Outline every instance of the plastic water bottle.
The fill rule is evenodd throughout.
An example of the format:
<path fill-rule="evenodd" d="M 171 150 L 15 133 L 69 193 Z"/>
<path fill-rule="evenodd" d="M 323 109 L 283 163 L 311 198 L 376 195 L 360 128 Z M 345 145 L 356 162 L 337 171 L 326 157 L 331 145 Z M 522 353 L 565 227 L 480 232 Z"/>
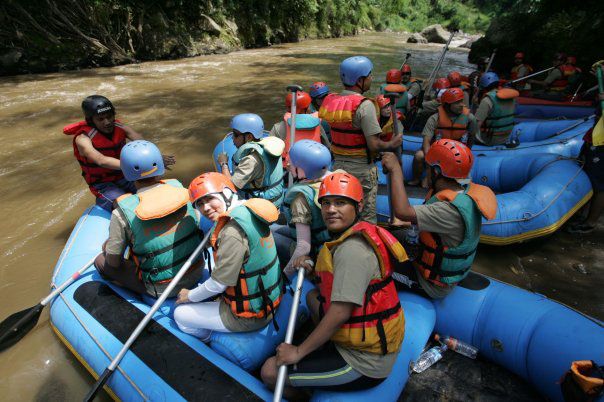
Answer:
<path fill-rule="evenodd" d="M 406 230 L 405 243 L 406 249 L 408 256 L 410 260 L 414 260 L 417 256 L 417 252 L 419 247 L 419 231 L 417 225 L 412 225 Z"/>
<path fill-rule="evenodd" d="M 516 148 L 520 144 L 519 137 L 521 130 L 517 130 L 513 132 L 512 132 L 508 141 L 506 144 L 506 147 L 509 148 Z"/>
<path fill-rule="evenodd" d="M 419 373 L 423 372 L 438 361 L 442 359 L 444 353 L 447 349 L 447 345 L 442 345 L 440 346 L 435 346 L 431 348 L 427 351 L 421 354 L 417 360 L 417 361 L 411 363 L 411 367 L 414 372 Z"/>
<path fill-rule="evenodd" d="M 468 134 L 467 132 L 461 137 L 460 142 L 462 142 L 463 144 L 467 144 L 468 140 Z"/>
<path fill-rule="evenodd" d="M 478 353 L 478 349 L 473 346 L 449 336 L 441 337 L 436 333 L 434 339 L 439 342 L 450 350 L 452 350 L 471 359 L 475 359 Z"/>

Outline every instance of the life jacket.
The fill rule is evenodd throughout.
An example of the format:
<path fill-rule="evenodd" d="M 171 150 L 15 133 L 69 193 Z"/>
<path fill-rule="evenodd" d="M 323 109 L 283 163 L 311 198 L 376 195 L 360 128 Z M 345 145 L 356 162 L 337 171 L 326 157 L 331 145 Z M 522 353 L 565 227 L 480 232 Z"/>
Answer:
<path fill-rule="evenodd" d="M 558 79 L 552 82 L 549 87 L 549 90 L 556 91 L 562 91 L 566 90 L 569 84 L 569 80 L 573 75 L 577 73 L 577 69 L 574 66 L 566 64 L 561 65 L 556 68 L 561 72 L 561 78 Z"/>
<path fill-rule="evenodd" d="M 597 400 L 604 392 L 604 366 L 600 366 L 593 360 L 572 361 L 570 370 L 565 373 L 559 382 L 560 384 L 563 397 L 565 402 L 589 402 Z"/>
<path fill-rule="evenodd" d="M 200 232 L 198 228 L 198 222 L 194 209 L 189 201 L 188 192 L 178 180 L 160 180 L 161 185 L 137 194 L 127 194 L 120 196 L 117 200 L 118 207 L 122 212 L 132 232 L 131 247 L 135 262 L 139 270 L 139 275 L 145 283 L 155 283 L 168 282 L 175 276 L 198 245 L 200 241 Z"/>
<path fill-rule="evenodd" d="M 418 95 L 414 96 L 412 99 L 408 100 L 408 93 L 413 85 L 418 85 L 421 92 L 421 85 L 422 81 L 418 79 L 411 77 L 410 81 L 406 83 L 400 83 L 407 88 L 407 90 L 400 99 L 397 103 L 397 109 L 400 102 L 401 108 L 406 108 L 408 102 L 410 108 L 412 109 L 416 107 Z"/>
<path fill-rule="evenodd" d="M 442 104 L 438 108 L 438 122 L 434 133 L 433 142 L 442 139 L 446 139 L 461 140 L 468 132 L 470 110 L 464 106 L 462 112 L 452 120 Z"/>
<path fill-rule="evenodd" d="M 322 217 L 321 212 L 320 205 L 317 198 L 320 181 L 312 183 L 300 183 L 296 184 L 289 189 L 285 195 L 283 206 L 283 210 L 287 221 L 290 227 L 291 233 L 294 239 L 296 234 L 295 225 L 290 223 L 292 218 L 291 209 L 291 204 L 298 195 L 302 194 L 306 200 L 311 210 L 311 243 L 315 251 L 319 249 L 330 237 Z"/>
<path fill-rule="evenodd" d="M 319 117 L 323 119 L 329 123 L 331 130 L 331 150 L 333 154 L 338 155 L 362 158 L 367 158 L 368 163 L 372 160 L 368 154 L 367 142 L 364 135 L 362 129 L 354 127 L 352 123 L 353 119 L 358 108 L 362 102 L 371 100 L 359 94 L 344 95 L 332 94 L 328 94 L 324 100 L 319 112 Z"/>
<path fill-rule="evenodd" d="M 493 103 L 493 107 L 485 120 L 482 130 L 492 137 L 501 136 L 507 136 L 512 132 L 514 125 L 514 116 L 516 103 L 515 98 L 519 96 L 519 91 L 509 88 L 493 89 L 485 95 L 489 97 Z"/>
<path fill-rule="evenodd" d="M 244 232 L 247 238 L 249 247 L 249 258 L 241 268 L 236 285 L 228 287 L 223 294 L 223 299 L 230 307 L 234 315 L 244 318 L 261 318 L 274 313 L 279 305 L 284 291 L 284 284 L 281 272 L 275 244 L 269 226 L 277 220 L 279 213 L 276 207 L 268 201 L 263 199 L 249 199 L 242 204 L 221 215 L 214 226 L 210 240 L 216 261 L 217 257 L 217 249 L 221 246 L 217 242 L 220 232 L 230 220 L 234 220 Z"/>
<path fill-rule="evenodd" d="M 510 80 L 515 80 L 522 77 L 519 77 L 519 70 L 523 67 L 527 69 L 526 75 L 532 74 L 533 70 L 533 69 L 530 65 L 526 64 L 522 64 L 517 66 L 512 67 L 510 76 Z"/>
<path fill-rule="evenodd" d="M 321 127 L 321 121 L 318 117 L 318 112 L 310 114 L 296 114 L 296 126 L 294 143 L 304 139 L 311 140 L 321 143 L 321 135 L 320 131 Z M 292 145 L 290 142 L 291 128 L 291 112 L 286 112 L 283 118 L 286 127 L 285 148 L 282 154 L 282 158 L 284 166 L 287 166 L 288 156 L 289 151 Z"/>
<path fill-rule="evenodd" d="M 391 116 L 390 117 L 382 127 L 382 134 L 379 136 L 380 140 L 385 141 L 389 141 L 392 139 L 394 132 L 394 121 Z M 400 121 L 404 120 L 404 114 L 397 110 L 396 114 L 397 116 L 397 121 Z M 401 126 L 401 130 L 400 134 L 402 134 L 403 129 Z"/>
<path fill-rule="evenodd" d="M 389 232 L 382 228 L 367 222 L 359 222 L 347 230 L 336 240 L 325 243 L 319 254 L 315 270 L 317 283 L 320 294 L 320 312 L 326 313 L 330 307 L 334 271 L 332 250 L 352 235 L 361 235 L 365 241 L 371 245 L 378 259 L 381 275 L 381 279 L 372 279 L 365 293 L 363 306 L 359 307 L 355 306 L 348 321 L 341 326 L 331 338 L 332 341 L 344 347 L 374 354 L 385 354 L 395 352 L 399 350 L 404 337 L 404 314 L 391 276 L 392 272 L 392 257 L 401 262 L 408 260 L 402 245 Z M 346 269 L 346 267 L 339 267 L 335 269 Z"/>
<path fill-rule="evenodd" d="M 259 141 L 249 142 L 239 147 L 231 159 L 236 167 L 244 157 L 255 151 L 261 157 L 264 167 L 264 174 L 261 186 L 257 188 L 252 181 L 248 182 L 242 189 L 238 189 L 239 196 L 243 199 L 260 198 L 268 200 L 275 204 L 279 208 L 283 199 L 283 180 L 284 174 L 282 161 L 281 157 L 285 144 L 282 140 L 276 137 L 265 137 Z"/>
<path fill-rule="evenodd" d="M 420 257 L 412 262 L 424 279 L 440 286 L 444 286 L 457 284 L 467 276 L 474 260 L 479 240 L 481 228 L 481 220 L 483 216 L 489 220 L 495 218 L 497 210 L 497 200 L 495 194 L 487 187 L 472 183 L 461 193 L 450 190 L 442 190 L 427 200 L 425 204 L 430 204 L 441 201 L 449 202 L 459 211 L 464 223 L 464 238 L 458 246 L 449 248 L 443 245 L 439 234 L 421 231 L 419 236 L 420 248 Z"/>
<path fill-rule="evenodd" d="M 124 178 L 123 174 L 121 170 L 108 169 L 100 166 L 81 155 L 76 143 L 76 138 L 80 135 L 85 135 L 89 137 L 94 148 L 99 152 L 105 156 L 119 159 L 121 150 L 126 143 L 126 133 L 121 123 L 116 120 L 113 134 L 110 138 L 98 131 L 96 128 L 90 127 L 86 121 L 81 121 L 68 125 L 63 128 L 63 133 L 67 135 L 73 135 L 73 145 L 74 155 L 82 170 L 82 174 L 92 193 L 98 197 L 100 194 L 92 186 L 95 184 L 118 181 Z"/>

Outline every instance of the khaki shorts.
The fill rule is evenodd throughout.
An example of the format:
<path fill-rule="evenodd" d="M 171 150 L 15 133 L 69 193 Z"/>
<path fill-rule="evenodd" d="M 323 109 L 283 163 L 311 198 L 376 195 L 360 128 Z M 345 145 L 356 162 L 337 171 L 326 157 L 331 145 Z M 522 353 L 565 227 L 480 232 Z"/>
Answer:
<path fill-rule="evenodd" d="M 354 175 L 361 183 L 364 193 L 363 203 L 364 205 L 361 215 L 361 219 L 374 224 L 377 224 L 376 206 L 376 202 L 378 190 L 378 174 L 376 164 L 347 163 L 336 160 L 333 166 L 334 170 L 340 169 L 345 171 L 350 174 Z"/>

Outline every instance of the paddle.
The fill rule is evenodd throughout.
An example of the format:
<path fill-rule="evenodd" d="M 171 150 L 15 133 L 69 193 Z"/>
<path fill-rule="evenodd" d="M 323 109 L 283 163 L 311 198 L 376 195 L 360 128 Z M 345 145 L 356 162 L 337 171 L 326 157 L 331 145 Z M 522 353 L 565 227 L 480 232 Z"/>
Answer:
<path fill-rule="evenodd" d="M 385 97 L 390 99 L 391 118 L 393 121 L 393 132 L 395 137 L 400 135 L 396 109 L 396 104 L 397 100 L 406 89 L 400 85 L 390 84 L 385 87 Z M 387 182 L 388 192 L 388 197 L 390 212 L 390 223 L 393 224 L 394 220 L 394 211 L 392 197 L 392 185 L 391 176 L 389 173 Z M 402 145 L 393 150 L 400 164 L 402 149 Z"/>
<path fill-rule="evenodd" d="M 0 352 L 16 343 L 26 335 L 37 323 L 44 307 L 48 304 L 67 287 L 80 277 L 82 273 L 88 269 L 94 262 L 98 255 L 98 253 L 80 269 L 75 273 L 66 281 L 53 291 L 36 305 L 32 307 L 13 314 L 5 319 L 0 325 Z"/>
<path fill-rule="evenodd" d="M 292 93 L 291 112 L 291 117 L 290 140 L 290 147 L 292 147 L 295 141 L 296 121 L 297 94 L 298 91 L 302 91 L 302 87 L 298 85 L 288 85 L 286 89 Z M 289 175 L 288 186 L 290 189 L 293 185 L 293 174 L 290 172 Z"/>
<path fill-rule="evenodd" d="M 600 107 L 603 112 L 594 128 L 592 133 L 592 137 L 593 145 L 598 146 L 603 144 L 599 144 L 599 139 L 604 137 L 604 100 L 600 99 Z M 598 84 L 600 96 L 604 94 L 604 70 L 601 62 L 598 63 L 600 64 L 596 63 Z"/>
<path fill-rule="evenodd" d="M 286 344 L 292 344 L 294 332 L 297 319 L 299 303 L 305 274 L 304 268 L 298 268 L 296 285 L 286 332 L 285 341 Z M 281 401 L 287 373 L 287 365 L 283 365 L 279 367 L 277 380 L 274 392 L 273 402 L 277 402 Z"/>
<path fill-rule="evenodd" d="M 131 346 L 142 332 L 150 321 L 155 313 L 161 306 L 178 283 L 187 272 L 195 259 L 205 247 L 210 238 L 212 231 L 208 231 L 201 243 L 197 247 L 172 280 L 162 294 L 153 305 L 152 307 L 132 333 L 116 356 L 109 365 L 103 372 L 84 399 L 87 402 L 92 401 L 98 392 L 108 380 L 115 370 L 121 360 L 125 355 Z"/>
<path fill-rule="evenodd" d="M 545 139 L 549 139 L 566 132 L 574 128 L 575 128 L 584 123 L 588 120 L 595 117 L 594 113 L 592 115 L 584 117 L 578 122 L 555 133 L 545 138 Z"/>
<path fill-rule="evenodd" d="M 406 53 L 405 59 L 404 60 L 399 69 L 400 70 L 401 70 L 411 56 L 411 53 Z"/>
<path fill-rule="evenodd" d="M 577 97 L 579 92 L 583 85 L 583 82 L 581 82 L 577 88 L 575 92 L 572 97 L 571 96 L 570 102 L 574 102 Z"/>
<path fill-rule="evenodd" d="M 549 67 L 549 68 L 530 74 L 525 76 L 505 83 L 504 86 L 508 87 L 513 85 L 514 84 L 536 76 L 544 73 L 554 69 L 556 67 Z"/>
<path fill-rule="evenodd" d="M 488 63 L 485 69 L 485 73 L 489 71 L 491 67 L 494 60 L 494 58 L 496 54 L 497 50 L 497 49 L 498 48 L 494 49 L 491 55 Z"/>

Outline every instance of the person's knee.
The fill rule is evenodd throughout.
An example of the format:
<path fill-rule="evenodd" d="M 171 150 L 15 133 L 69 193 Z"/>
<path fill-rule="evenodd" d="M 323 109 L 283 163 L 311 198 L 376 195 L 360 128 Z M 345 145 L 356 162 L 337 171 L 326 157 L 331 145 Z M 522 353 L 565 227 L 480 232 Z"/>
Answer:
<path fill-rule="evenodd" d="M 425 156 L 423 150 L 417 150 L 414 156 L 414 160 L 418 162 L 423 162 L 425 158 Z"/>
<path fill-rule="evenodd" d="M 273 386 L 276 384 L 277 376 L 277 372 L 276 357 L 272 357 L 267 359 L 263 365 L 261 369 L 261 377 L 263 382 L 268 386 Z"/>

